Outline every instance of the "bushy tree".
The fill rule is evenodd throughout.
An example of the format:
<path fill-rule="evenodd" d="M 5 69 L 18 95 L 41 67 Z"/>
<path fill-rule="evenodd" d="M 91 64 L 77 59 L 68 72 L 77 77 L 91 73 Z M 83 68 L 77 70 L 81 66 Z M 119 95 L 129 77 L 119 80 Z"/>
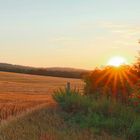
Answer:
<path fill-rule="evenodd" d="M 109 98 L 113 98 L 119 100 L 123 100 L 123 101 L 127 100 L 131 93 L 131 89 L 136 82 L 137 82 L 138 78 L 137 74 L 135 74 L 135 72 L 131 67 L 127 65 L 122 65 L 124 66 L 116 67 L 112 67 L 108 66 L 102 69 L 96 69 L 92 71 L 92 72 L 85 76 L 85 80 L 86 84 L 85 89 L 85 94 L 91 95 L 97 98 L 104 95 L 108 97 Z"/>

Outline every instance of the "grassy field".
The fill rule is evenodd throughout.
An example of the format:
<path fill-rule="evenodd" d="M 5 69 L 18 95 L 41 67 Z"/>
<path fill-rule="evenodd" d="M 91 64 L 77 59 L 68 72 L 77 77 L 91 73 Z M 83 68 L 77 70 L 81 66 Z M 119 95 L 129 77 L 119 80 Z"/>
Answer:
<path fill-rule="evenodd" d="M 0 72 L 0 120 L 1 122 L 13 116 L 21 114 L 23 112 L 30 110 L 31 108 L 35 108 L 44 105 L 53 105 L 54 103 L 51 96 L 54 90 L 61 87 L 65 87 L 66 83 L 69 82 L 70 82 L 72 87 L 75 88 L 82 89 L 83 87 L 83 83 L 81 80 L 65 78 L 46 77 L 44 76 L 37 76 L 22 74 L 10 73 L 4 72 Z"/>
<path fill-rule="evenodd" d="M 0 127 L 0 140 L 123 140 L 112 136 L 110 136 L 104 133 L 101 135 L 94 135 L 94 133 L 87 129 L 80 129 L 77 125 L 77 127 L 66 123 L 62 117 L 64 112 L 63 111 L 58 109 L 59 108 L 49 108 L 43 107 L 37 110 L 31 111 L 27 114 L 24 116 L 18 117 L 11 121 L 7 123 L 8 122 L 3 123 Z"/>

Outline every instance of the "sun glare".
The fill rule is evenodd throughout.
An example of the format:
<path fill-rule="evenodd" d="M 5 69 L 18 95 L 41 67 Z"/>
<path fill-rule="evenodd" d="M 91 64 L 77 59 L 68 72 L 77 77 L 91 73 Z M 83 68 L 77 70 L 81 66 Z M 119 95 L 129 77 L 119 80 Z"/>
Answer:
<path fill-rule="evenodd" d="M 111 58 L 107 64 L 107 65 L 112 66 L 118 67 L 124 64 L 127 64 L 127 62 L 125 58 L 118 56 Z"/>

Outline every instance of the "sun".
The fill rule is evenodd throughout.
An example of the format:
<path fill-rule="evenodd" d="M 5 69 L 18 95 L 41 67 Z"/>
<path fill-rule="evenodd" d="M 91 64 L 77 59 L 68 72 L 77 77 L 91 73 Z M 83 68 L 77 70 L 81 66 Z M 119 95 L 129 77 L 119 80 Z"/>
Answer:
<path fill-rule="evenodd" d="M 127 64 L 127 62 L 125 58 L 118 56 L 112 58 L 108 61 L 107 65 L 111 66 L 118 67 L 124 64 Z"/>

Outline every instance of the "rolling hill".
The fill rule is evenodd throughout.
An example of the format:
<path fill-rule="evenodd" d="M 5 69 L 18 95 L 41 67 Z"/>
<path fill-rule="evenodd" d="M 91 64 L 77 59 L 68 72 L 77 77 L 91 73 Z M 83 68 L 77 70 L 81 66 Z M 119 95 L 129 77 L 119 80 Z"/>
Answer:
<path fill-rule="evenodd" d="M 81 69 L 67 68 L 56 67 L 48 68 L 42 68 L 32 67 L 26 66 L 16 65 L 5 63 L 0 63 L 0 71 L 11 72 L 20 73 L 29 74 L 38 75 L 49 76 L 60 77 L 71 78 L 75 78 L 79 79 L 83 77 L 82 76 L 88 72 L 90 71 Z"/>

